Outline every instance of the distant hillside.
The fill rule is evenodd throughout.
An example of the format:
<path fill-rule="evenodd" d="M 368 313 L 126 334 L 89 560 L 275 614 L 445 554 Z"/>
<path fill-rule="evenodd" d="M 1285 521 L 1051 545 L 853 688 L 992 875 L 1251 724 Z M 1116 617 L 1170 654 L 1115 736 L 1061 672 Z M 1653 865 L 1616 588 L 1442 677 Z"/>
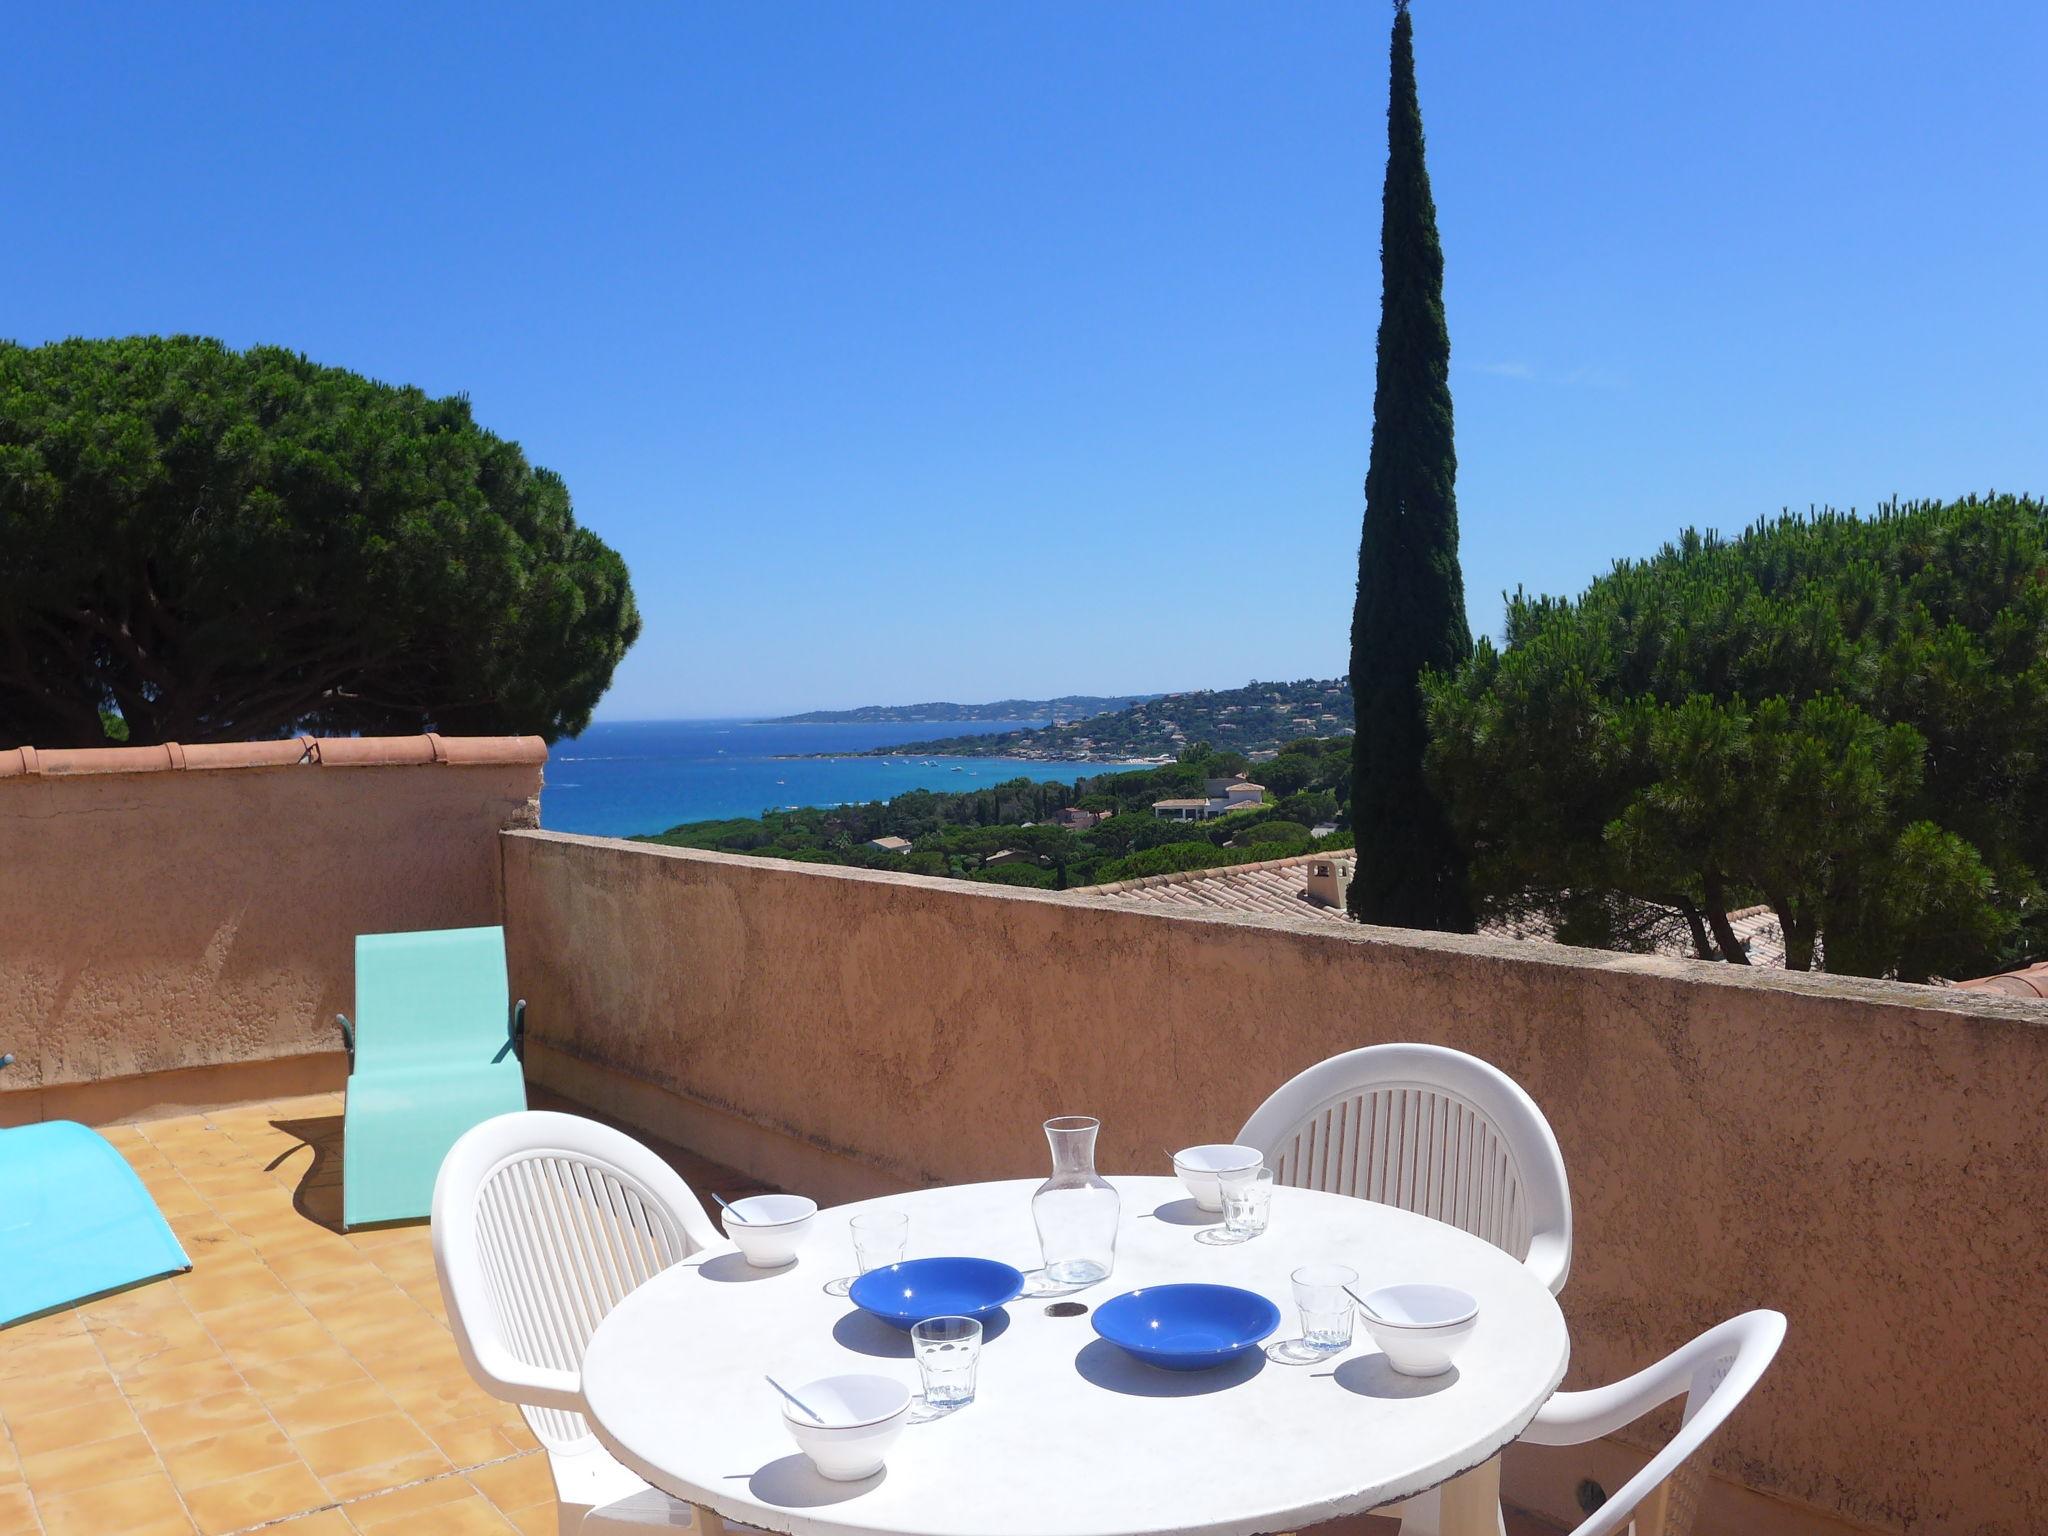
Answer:
<path fill-rule="evenodd" d="M 1069 723 L 995 734 L 925 740 L 887 748 L 887 753 L 1112 761 L 1176 757 L 1190 744 L 1207 742 L 1220 749 L 1248 753 L 1274 750 L 1289 741 L 1349 735 L 1355 720 L 1347 681 L 1310 679 L 1291 682 L 1253 682 L 1240 689 L 1196 691 L 1158 695 Z"/>
<path fill-rule="evenodd" d="M 769 724 L 920 723 L 1007 721 L 1044 719 L 1059 724 L 1119 710 L 1136 703 L 1161 697 L 1156 695 L 1067 696 L 1051 699 L 1007 699 L 984 704 L 931 702 L 900 706 L 871 705 L 844 711 L 813 711 L 770 720 Z"/>

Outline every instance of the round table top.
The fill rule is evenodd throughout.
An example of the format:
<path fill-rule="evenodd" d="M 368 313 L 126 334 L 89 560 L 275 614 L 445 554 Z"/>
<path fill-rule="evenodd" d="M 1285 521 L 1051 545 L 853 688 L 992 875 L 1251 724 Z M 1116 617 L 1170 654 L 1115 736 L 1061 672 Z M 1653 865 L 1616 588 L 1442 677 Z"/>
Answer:
<path fill-rule="evenodd" d="M 768 1374 L 794 1389 L 816 1378 L 859 1370 L 919 1384 L 908 1337 L 824 1288 L 855 1271 L 847 1217 L 869 1208 L 910 1213 L 908 1256 L 970 1255 L 999 1259 L 1029 1273 L 1040 1265 L 1028 1179 L 924 1190 L 820 1212 L 793 1266 L 762 1272 L 722 1245 L 671 1269 L 636 1290 L 598 1326 L 584 1358 L 582 1383 L 594 1432 L 618 1459 L 658 1488 L 733 1520 L 794 1536 L 1130 1536 L 1172 1532 L 1241 1536 L 1292 1529 L 1414 1495 L 1477 1466 L 1518 1435 L 1561 1381 L 1569 1357 L 1566 1325 L 1551 1293 L 1512 1257 L 1464 1231 L 1390 1206 L 1300 1189 L 1276 1190 L 1268 1232 L 1236 1246 L 1202 1240 L 1217 1227 L 1171 1178 L 1115 1177 L 1123 1205 L 1114 1273 L 1070 1298 L 1092 1306 L 1130 1289 L 1179 1280 L 1244 1286 L 1277 1302 L 1283 1321 L 1268 1345 L 1299 1336 L 1290 1272 L 1307 1262 L 1340 1261 L 1360 1272 L 1359 1291 L 1413 1279 L 1457 1284 L 1480 1298 L 1480 1321 L 1449 1375 L 1425 1380 L 1395 1374 L 1361 1327 L 1350 1351 L 1309 1366 L 1283 1365 L 1257 1350 L 1218 1370 L 1177 1374 L 1140 1364 L 1095 1334 L 1089 1316 L 1047 1316 L 1058 1294 L 1019 1297 L 986 1335 L 973 1404 L 904 1429 L 880 1474 L 853 1484 L 821 1479 L 788 1436 Z"/>

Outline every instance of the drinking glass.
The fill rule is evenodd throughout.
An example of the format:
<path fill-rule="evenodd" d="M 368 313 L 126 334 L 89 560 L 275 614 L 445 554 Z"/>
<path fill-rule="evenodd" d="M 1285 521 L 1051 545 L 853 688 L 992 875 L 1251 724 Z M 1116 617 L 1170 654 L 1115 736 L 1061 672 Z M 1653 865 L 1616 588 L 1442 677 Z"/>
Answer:
<path fill-rule="evenodd" d="M 1252 1169 L 1227 1171 L 1219 1175 L 1225 1231 L 1234 1239 L 1247 1240 L 1264 1232 L 1268 1226 L 1276 1178 L 1271 1169 L 1261 1166 Z"/>
<path fill-rule="evenodd" d="M 872 1270 L 901 1262 L 907 1249 L 908 1213 L 883 1210 L 867 1213 L 851 1218 L 850 1225 L 859 1274 L 865 1274 Z"/>
<path fill-rule="evenodd" d="M 918 1322 L 911 1330 L 913 1347 L 922 1380 L 925 1403 L 935 1407 L 960 1407 L 974 1401 L 978 1360 L 983 1331 L 980 1322 L 966 1317 L 944 1316 Z"/>
<path fill-rule="evenodd" d="M 1358 1281 L 1358 1272 L 1344 1265 L 1318 1264 L 1296 1268 L 1292 1276 L 1295 1299 L 1301 1314 L 1303 1340 L 1308 1347 L 1327 1356 L 1348 1348 L 1352 1342 L 1354 1302 L 1346 1288 Z"/>

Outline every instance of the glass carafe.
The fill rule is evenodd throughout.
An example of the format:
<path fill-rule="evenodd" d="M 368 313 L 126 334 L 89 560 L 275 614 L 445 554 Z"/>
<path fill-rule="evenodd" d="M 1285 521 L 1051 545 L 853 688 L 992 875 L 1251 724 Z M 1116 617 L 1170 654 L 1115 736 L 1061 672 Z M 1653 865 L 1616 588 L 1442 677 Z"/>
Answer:
<path fill-rule="evenodd" d="M 1058 1286 L 1077 1287 L 1105 1278 L 1112 1270 L 1121 1203 L 1119 1193 L 1095 1171 L 1095 1144 L 1101 1122 L 1093 1117 L 1071 1116 L 1049 1119 L 1044 1126 L 1053 1158 L 1053 1174 L 1033 1195 L 1032 1210 L 1041 1245 L 1046 1278 Z"/>

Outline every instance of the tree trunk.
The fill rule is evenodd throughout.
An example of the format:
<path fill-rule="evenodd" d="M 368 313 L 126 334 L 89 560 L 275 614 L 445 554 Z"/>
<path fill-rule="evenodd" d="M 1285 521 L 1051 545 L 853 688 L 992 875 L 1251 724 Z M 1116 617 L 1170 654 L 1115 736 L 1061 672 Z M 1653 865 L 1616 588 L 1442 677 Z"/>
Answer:
<path fill-rule="evenodd" d="M 1702 888 L 1705 899 L 1704 915 L 1725 962 L 1746 965 L 1750 963 L 1745 949 L 1734 933 L 1727 912 L 1723 877 L 1716 870 L 1703 873 Z"/>

